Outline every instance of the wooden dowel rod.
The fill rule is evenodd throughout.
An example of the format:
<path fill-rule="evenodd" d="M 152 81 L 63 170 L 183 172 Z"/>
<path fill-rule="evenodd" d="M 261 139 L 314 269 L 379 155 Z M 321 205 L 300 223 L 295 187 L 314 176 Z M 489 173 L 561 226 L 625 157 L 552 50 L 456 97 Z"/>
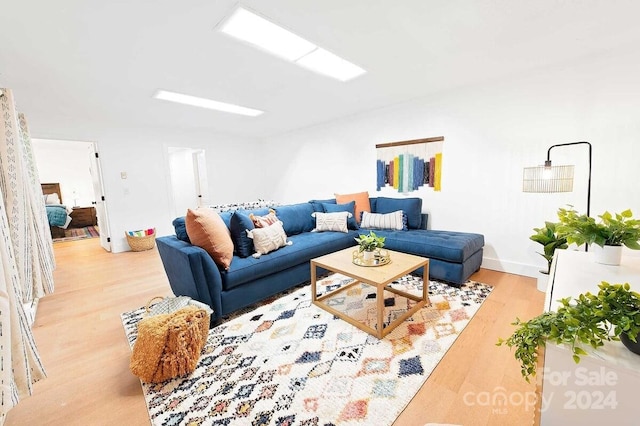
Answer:
<path fill-rule="evenodd" d="M 390 147 L 410 145 L 424 143 L 437 142 L 444 141 L 444 136 L 438 136 L 440 137 L 435 137 L 420 139 L 404 141 L 395 142 L 379 144 L 376 144 L 376 148 L 386 148 Z"/>

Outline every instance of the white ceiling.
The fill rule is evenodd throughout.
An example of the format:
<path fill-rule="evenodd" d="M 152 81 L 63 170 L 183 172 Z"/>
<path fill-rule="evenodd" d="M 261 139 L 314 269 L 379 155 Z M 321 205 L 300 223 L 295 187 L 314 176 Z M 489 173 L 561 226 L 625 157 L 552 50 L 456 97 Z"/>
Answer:
<path fill-rule="evenodd" d="M 503 78 L 530 69 L 571 62 L 610 51 L 640 48 L 640 1 L 634 0 L 490 0 L 249 0 L 240 2 L 228 0 L 57 0 L 0 0 L 0 86 L 13 89 L 19 109 L 27 114 L 33 136 L 95 141 L 108 128 L 190 129 L 259 137 L 269 136 L 466 85 Z M 313 73 L 215 32 L 213 27 L 239 3 L 369 71 L 366 75 L 344 83 Z M 196 108 L 152 99 L 153 93 L 159 88 L 265 110 L 266 114 L 252 118 Z"/>

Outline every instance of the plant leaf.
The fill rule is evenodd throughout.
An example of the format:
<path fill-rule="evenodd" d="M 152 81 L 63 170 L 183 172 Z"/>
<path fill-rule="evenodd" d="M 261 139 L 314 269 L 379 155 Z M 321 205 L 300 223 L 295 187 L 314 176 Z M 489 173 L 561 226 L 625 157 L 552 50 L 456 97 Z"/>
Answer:
<path fill-rule="evenodd" d="M 578 355 L 588 355 L 588 353 L 581 348 L 579 347 L 575 347 L 574 349 L 574 353 Z"/>

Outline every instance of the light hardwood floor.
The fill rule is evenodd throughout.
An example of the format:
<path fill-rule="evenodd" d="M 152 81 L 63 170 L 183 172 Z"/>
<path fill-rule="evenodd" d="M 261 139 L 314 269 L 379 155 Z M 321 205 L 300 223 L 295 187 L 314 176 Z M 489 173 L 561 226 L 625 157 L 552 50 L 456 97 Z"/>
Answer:
<path fill-rule="evenodd" d="M 143 252 L 107 253 L 100 247 L 98 238 L 54 244 L 57 266 L 55 273 L 56 292 L 40 300 L 33 331 L 48 377 L 34 385 L 34 395 L 23 399 L 7 416 L 5 425 L 146 425 L 149 420 L 139 380 L 128 371 L 130 352 L 120 320 L 120 313 L 143 306 L 151 297 L 172 294 L 156 249 Z M 492 293 L 414 398 L 397 420 L 396 425 L 423 425 L 427 423 L 450 423 L 468 426 L 481 425 L 531 425 L 534 421 L 534 408 L 519 402 L 535 392 L 535 385 L 526 383 L 520 376 L 519 367 L 508 348 L 494 346 L 498 337 L 506 337 L 514 330 L 510 323 L 517 317 L 528 319 L 542 312 L 544 297 L 536 288 L 534 279 L 482 269 L 471 278 L 495 287 Z M 507 405 L 499 405 L 492 397 L 507 395 Z"/>

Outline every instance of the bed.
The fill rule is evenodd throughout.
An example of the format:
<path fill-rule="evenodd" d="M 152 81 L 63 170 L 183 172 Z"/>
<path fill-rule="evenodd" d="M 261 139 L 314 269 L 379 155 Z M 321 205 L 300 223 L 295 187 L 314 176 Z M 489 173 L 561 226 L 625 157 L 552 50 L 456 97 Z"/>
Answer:
<path fill-rule="evenodd" d="M 69 214 L 71 210 L 63 204 L 59 183 L 42 183 L 41 185 L 45 203 L 46 210 L 51 232 L 52 238 L 61 238 L 65 236 L 65 230 L 71 221 Z"/>

